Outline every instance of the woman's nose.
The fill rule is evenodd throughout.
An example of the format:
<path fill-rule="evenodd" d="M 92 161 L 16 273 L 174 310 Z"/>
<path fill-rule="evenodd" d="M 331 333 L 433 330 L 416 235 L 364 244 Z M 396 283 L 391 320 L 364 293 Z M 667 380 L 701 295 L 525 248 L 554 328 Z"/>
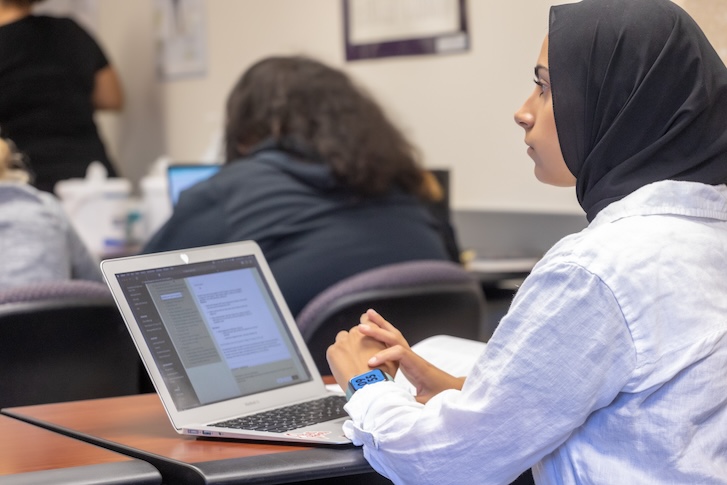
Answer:
<path fill-rule="evenodd" d="M 525 103 L 521 108 L 516 111 L 514 115 L 514 121 L 521 127 L 527 130 L 532 126 L 534 121 L 534 117 L 530 111 L 526 109 Z"/>

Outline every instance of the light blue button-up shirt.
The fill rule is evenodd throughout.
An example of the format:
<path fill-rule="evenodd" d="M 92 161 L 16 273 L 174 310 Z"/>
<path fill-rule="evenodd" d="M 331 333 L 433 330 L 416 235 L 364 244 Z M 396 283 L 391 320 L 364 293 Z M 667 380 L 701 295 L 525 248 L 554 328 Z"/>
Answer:
<path fill-rule="evenodd" d="M 543 257 L 520 288 L 510 308 L 461 389 L 441 393 L 424 406 L 416 403 L 406 390 L 391 382 L 372 384 L 356 393 L 346 407 L 352 418 L 343 429 L 359 445 L 374 468 L 397 483 L 426 484 L 507 484 L 531 466 L 537 484 L 727 484 L 727 186 L 709 186 L 697 183 L 666 181 L 652 184 L 603 209 L 587 228 L 560 241 Z"/>
<path fill-rule="evenodd" d="M 103 282 L 102 276 L 96 260 L 90 253 L 74 229 L 59 202 L 52 194 L 40 191 L 26 184 L 2 181 L 0 185 L 0 289 L 4 289 L 47 281 L 82 279 Z"/>

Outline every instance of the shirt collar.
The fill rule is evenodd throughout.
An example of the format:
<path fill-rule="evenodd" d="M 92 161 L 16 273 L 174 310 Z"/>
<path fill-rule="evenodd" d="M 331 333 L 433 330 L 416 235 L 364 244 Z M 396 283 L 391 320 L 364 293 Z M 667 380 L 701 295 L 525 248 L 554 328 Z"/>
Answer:
<path fill-rule="evenodd" d="M 710 185 L 694 182 L 666 180 L 652 183 L 641 188 L 622 199 L 611 204 L 599 212 L 591 224 L 593 226 L 614 222 L 620 219 L 634 216 L 657 215 L 671 215 L 706 218 L 727 221 L 727 185 Z"/>

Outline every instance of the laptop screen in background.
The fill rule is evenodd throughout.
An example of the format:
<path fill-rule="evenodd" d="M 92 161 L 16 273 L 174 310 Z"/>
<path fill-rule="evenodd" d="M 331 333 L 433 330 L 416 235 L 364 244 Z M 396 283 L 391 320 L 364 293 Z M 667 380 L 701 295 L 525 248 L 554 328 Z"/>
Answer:
<path fill-rule="evenodd" d="M 140 271 L 115 275 L 137 321 L 177 409 L 181 411 L 201 405 L 288 386 L 310 380 L 311 376 L 262 275 L 254 255 Z"/>
<path fill-rule="evenodd" d="M 222 166 L 218 164 L 177 164 L 168 166 L 167 170 L 168 184 L 171 203 L 173 208 L 177 203 L 181 192 L 186 189 L 210 177 L 219 171 Z"/>

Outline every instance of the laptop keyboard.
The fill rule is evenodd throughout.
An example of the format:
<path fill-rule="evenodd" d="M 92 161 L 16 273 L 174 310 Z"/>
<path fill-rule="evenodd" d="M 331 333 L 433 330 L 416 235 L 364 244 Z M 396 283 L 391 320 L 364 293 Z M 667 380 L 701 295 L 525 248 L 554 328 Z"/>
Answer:
<path fill-rule="evenodd" d="M 346 402 L 345 396 L 334 395 L 319 399 L 276 409 L 212 424 L 209 426 L 281 433 L 291 430 L 347 416 L 343 408 Z"/>

